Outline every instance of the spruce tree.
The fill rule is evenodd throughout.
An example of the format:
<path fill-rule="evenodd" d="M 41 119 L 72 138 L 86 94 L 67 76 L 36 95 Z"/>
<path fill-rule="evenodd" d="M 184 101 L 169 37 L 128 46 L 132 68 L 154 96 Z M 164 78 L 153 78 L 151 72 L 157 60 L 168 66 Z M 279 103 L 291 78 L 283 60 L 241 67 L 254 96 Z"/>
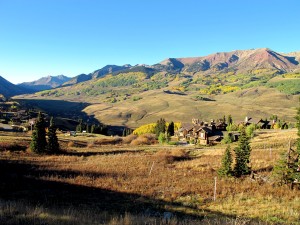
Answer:
<path fill-rule="evenodd" d="M 32 140 L 30 146 L 31 150 L 36 153 L 44 153 L 46 150 L 47 143 L 46 138 L 46 129 L 44 117 L 42 113 L 40 112 L 39 112 L 34 128 L 32 135 Z"/>
<path fill-rule="evenodd" d="M 232 124 L 233 122 L 232 116 L 230 115 L 228 115 L 227 122 L 228 125 Z"/>
<path fill-rule="evenodd" d="M 251 169 L 248 164 L 250 163 L 250 157 L 251 149 L 248 136 L 247 137 L 246 132 L 244 126 L 241 130 L 241 131 L 238 143 L 238 148 L 237 146 L 234 150 L 235 154 L 235 159 L 236 163 L 234 169 L 234 173 L 236 177 L 239 177 L 243 175 L 250 174 L 251 170 L 250 172 Z"/>
<path fill-rule="evenodd" d="M 161 118 L 161 119 L 157 121 L 155 129 L 155 133 L 157 138 L 159 137 L 160 133 L 165 133 L 166 131 L 166 123 L 165 119 Z"/>
<path fill-rule="evenodd" d="M 233 162 L 230 146 L 228 145 L 222 158 L 222 164 L 221 168 L 218 171 L 219 176 L 231 176 L 232 174 L 232 162 Z"/>
<path fill-rule="evenodd" d="M 172 120 L 169 125 L 167 130 L 167 134 L 170 136 L 174 136 L 174 130 L 175 130 L 174 126 L 174 122 Z"/>
<path fill-rule="evenodd" d="M 57 126 L 56 128 L 53 118 L 53 116 L 50 121 L 50 125 L 48 129 L 48 138 L 47 151 L 50 153 L 55 153 L 59 152 L 60 147 L 59 146 L 58 139 L 56 134 Z"/>
<path fill-rule="evenodd" d="M 300 150 L 300 107 L 298 107 L 297 112 L 297 113 L 296 117 L 295 117 L 297 121 L 296 126 L 298 130 L 297 135 L 298 135 L 297 142 L 297 146 L 295 154 L 296 154 L 296 157 L 294 161 L 295 162 L 293 166 L 294 173 L 293 178 L 299 182 L 300 182 Z M 299 100 L 300 102 L 300 99 Z"/>
<path fill-rule="evenodd" d="M 281 154 L 281 157 L 277 162 L 274 167 L 273 173 L 275 177 L 278 180 L 279 184 L 283 184 L 292 185 L 295 180 L 300 181 L 300 170 L 299 172 L 300 164 L 300 108 L 298 108 L 296 117 L 295 117 L 297 121 L 296 126 L 298 129 L 297 135 L 298 135 L 296 146 L 296 150 L 292 149 L 291 146 L 291 140 L 289 143 L 288 151 Z"/>

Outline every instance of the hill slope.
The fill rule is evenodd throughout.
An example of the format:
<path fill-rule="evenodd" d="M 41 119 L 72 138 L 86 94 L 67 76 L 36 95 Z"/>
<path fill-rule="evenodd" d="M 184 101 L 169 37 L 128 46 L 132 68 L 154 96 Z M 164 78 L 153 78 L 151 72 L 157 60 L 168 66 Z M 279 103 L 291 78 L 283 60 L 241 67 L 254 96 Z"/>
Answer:
<path fill-rule="evenodd" d="M 13 84 L 8 81 L 1 76 L 0 77 L 0 95 L 2 95 L 7 98 L 12 96 L 21 94 L 28 93 L 28 90 L 27 90 L 23 88 Z"/>
<path fill-rule="evenodd" d="M 105 75 L 98 74 L 100 78 L 92 74 L 83 76 L 90 76 L 88 80 L 71 84 L 62 88 L 40 92 L 33 95 L 19 96 L 16 98 L 54 99 L 91 103 L 84 111 L 87 115 L 92 115 L 104 123 L 115 125 L 123 125 L 135 127 L 145 123 L 153 122 L 162 117 L 175 121 L 190 122 L 192 118 L 199 118 L 207 120 L 221 118 L 225 114 L 232 114 L 236 120 L 241 120 L 246 116 L 265 118 L 275 114 L 286 120 L 293 120 L 298 102 L 297 96 L 300 92 L 300 79 L 298 58 L 298 53 L 280 54 L 266 48 L 262 49 L 218 53 L 203 57 L 185 58 L 170 58 L 152 66 L 143 65 L 129 66 L 125 69 L 116 71 Z M 106 68 L 106 72 L 110 70 Z"/>

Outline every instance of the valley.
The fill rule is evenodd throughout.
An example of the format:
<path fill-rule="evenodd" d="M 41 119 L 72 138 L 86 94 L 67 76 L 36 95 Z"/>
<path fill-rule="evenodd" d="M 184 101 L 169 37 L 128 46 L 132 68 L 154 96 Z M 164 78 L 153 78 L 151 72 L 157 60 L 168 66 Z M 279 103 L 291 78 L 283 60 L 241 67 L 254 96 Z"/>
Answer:
<path fill-rule="evenodd" d="M 298 104 L 298 97 L 300 92 L 299 53 L 284 54 L 276 53 L 268 48 L 251 50 L 241 50 L 224 53 L 218 53 L 203 57 L 189 58 L 171 58 L 154 65 L 119 66 L 109 65 L 86 75 L 82 74 L 68 81 L 55 89 L 44 90 L 36 93 L 14 96 L 14 100 L 56 100 L 89 105 L 82 110 L 86 115 L 94 118 L 103 123 L 115 126 L 123 126 L 135 128 L 147 123 L 153 122 L 162 117 L 166 117 L 173 121 L 184 122 L 190 122 L 192 118 L 200 118 L 204 120 L 209 120 L 213 118 L 220 118 L 224 115 L 232 114 L 236 121 L 244 120 L 245 116 L 267 118 L 273 115 L 277 115 L 282 119 L 289 122 L 294 122 L 295 111 Z"/>
<path fill-rule="evenodd" d="M 257 178 L 253 180 L 249 175 L 241 178 L 217 178 L 216 200 L 214 200 L 214 180 L 217 175 L 217 171 L 221 164 L 221 158 L 227 145 L 220 144 L 212 147 L 191 145 L 183 146 L 159 145 L 143 145 L 127 144 L 130 137 L 120 138 L 96 135 L 69 137 L 62 134 L 57 135 L 63 151 L 55 155 L 37 155 L 27 150 L 31 139 L 29 135 L 21 135 L 17 137 L 9 133 L 0 133 L 0 163 L 2 184 L 0 188 L 1 205 L 0 223 L 11 224 L 19 223 L 26 224 L 86 224 L 140 224 L 146 222 L 150 224 L 165 224 L 164 216 L 167 212 L 172 216 L 170 224 L 230 224 L 299 224 L 299 200 L 298 191 L 289 189 L 286 185 L 280 186 L 275 184 L 272 169 L 280 157 L 281 153 L 287 150 L 288 142 L 292 142 L 292 148 L 296 147 L 297 130 L 257 130 L 254 137 L 251 141 L 251 166 Z M 232 149 L 236 147 L 236 143 L 229 144 Z"/>

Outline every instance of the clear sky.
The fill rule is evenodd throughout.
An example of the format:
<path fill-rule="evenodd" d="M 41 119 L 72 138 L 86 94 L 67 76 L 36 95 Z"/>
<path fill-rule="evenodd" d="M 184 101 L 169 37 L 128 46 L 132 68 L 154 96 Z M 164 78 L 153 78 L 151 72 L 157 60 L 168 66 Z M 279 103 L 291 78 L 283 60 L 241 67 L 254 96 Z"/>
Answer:
<path fill-rule="evenodd" d="M 122 65 L 127 64 L 154 64 L 170 57 L 187 57 L 202 56 L 217 52 L 256 48 L 268 47 L 278 52 L 300 51 L 300 0 L 208 0 L 204 1 L 200 0 L 0 0 L 0 75 L 14 83 L 35 80 L 44 76 L 64 74 L 71 77 L 83 73 L 89 73 L 108 64 Z"/>

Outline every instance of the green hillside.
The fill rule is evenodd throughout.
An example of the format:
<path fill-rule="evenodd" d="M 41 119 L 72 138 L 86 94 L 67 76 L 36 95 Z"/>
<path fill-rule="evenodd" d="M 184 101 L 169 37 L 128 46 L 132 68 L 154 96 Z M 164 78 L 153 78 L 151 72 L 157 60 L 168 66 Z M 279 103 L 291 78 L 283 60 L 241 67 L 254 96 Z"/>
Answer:
<path fill-rule="evenodd" d="M 90 104 L 82 111 L 88 115 L 92 115 L 100 121 L 112 125 L 125 125 L 131 127 L 136 127 L 146 123 L 153 122 L 162 117 L 175 121 L 190 122 L 192 118 L 199 118 L 207 120 L 214 118 L 220 118 L 224 115 L 232 114 L 235 120 L 241 120 L 246 116 L 268 118 L 274 114 L 285 120 L 292 121 L 295 114 L 295 110 L 298 103 L 297 91 L 300 79 L 295 73 L 296 78 L 290 78 L 291 74 L 286 77 L 270 73 L 254 75 L 248 75 L 227 73 L 225 74 L 218 73 L 211 76 L 206 76 L 202 74 L 189 75 L 185 74 L 172 74 L 159 72 L 151 76 L 142 72 L 129 72 L 116 75 L 108 75 L 104 77 L 75 85 L 41 92 L 31 95 L 19 96 L 18 98 L 67 100 L 70 101 L 85 102 Z"/>
<path fill-rule="evenodd" d="M 190 122 L 192 118 L 199 118 L 204 120 L 217 119 L 229 114 L 233 115 L 234 119 L 241 120 L 246 116 L 262 118 L 268 118 L 274 114 L 287 121 L 293 121 L 300 91 L 300 78 L 298 58 L 293 54 L 280 54 L 266 48 L 259 49 L 218 53 L 202 57 L 184 58 L 170 58 L 152 66 L 142 65 L 117 67 L 107 66 L 98 71 L 102 71 L 101 76 L 95 76 L 88 80 L 73 83 L 60 88 L 40 92 L 30 95 L 25 95 L 14 97 L 18 99 L 47 99 L 87 103 L 89 105 L 82 111 L 89 116 L 93 116 L 104 123 L 114 125 L 125 125 L 133 128 L 146 123 L 154 122 L 161 117 L 175 121 Z"/>

